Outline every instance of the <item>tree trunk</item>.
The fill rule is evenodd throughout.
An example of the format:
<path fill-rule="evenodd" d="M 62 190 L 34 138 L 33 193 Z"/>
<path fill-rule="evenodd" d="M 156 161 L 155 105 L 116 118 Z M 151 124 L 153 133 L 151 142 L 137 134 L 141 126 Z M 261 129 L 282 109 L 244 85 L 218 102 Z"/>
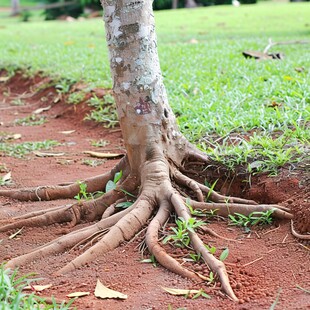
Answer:
<path fill-rule="evenodd" d="M 212 211 L 215 215 L 226 216 L 235 213 L 241 213 L 247 216 L 254 211 L 263 212 L 271 212 L 275 217 L 291 219 L 292 215 L 288 213 L 286 208 L 272 205 L 258 205 L 252 201 L 234 197 L 228 197 L 221 195 L 190 177 L 193 173 L 193 168 L 187 169 L 186 164 L 198 168 L 200 173 L 210 162 L 207 156 L 189 143 L 179 131 L 175 117 L 169 105 L 160 69 L 151 0 L 129 1 L 103 0 L 104 14 L 114 93 L 119 119 L 127 154 L 110 172 L 84 181 L 88 192 L 104 191 L 108 182 L 113 182 L 115 173 L 122 171 L 122 176 L 115 188 L 96 199 L 46 210 L 36 211 L 19 217 L 0 227 L 0 232 L 27 226 L 40 226 L 68 222 L 73 226 L 83 221 L 99 221 L 88 227 L 73 231 L 30 252 L 10 260 L 6 266 L 12 268 L 49 255 L 62 252 L 93 240 L 94 236 L 100 240 L 62 268 L 58 273 L 68 273 L 96 259 L 117 247 L 125 241 L 131 240 L 143 227 L 147 226 L 145 241 L 151 253 L 162 266 L 182 276 L 201 282 L 201 276 L 187 269 L 165 251 L 160 240 L 160 229 L 167 221 L 171 212 L 175 212 L 184 226 L 191 245 L 221 282 L 223 291 L 233 300 L 238 301 L 231 287 L 225 267 L 222 261 L 216 259 L 208 249 L 189 223 L 203 225 L 193 216 L 195 209 Z M 9 190 L 0 190 L 0 195 L 22 200 L 46 200 L 73 197 L 80 192 L 79 182 L 65 186 L 41 187 L 33 189 Z M 118 204 L 127 200 L 133 204 L 129 207 L 119 212 Z M 214 232 L 213 236 L 220 237 Z"/>
<path fill-rule="evenodd" d="M 18 0 L 11 0 L 11 6 L 12 10 L 11 12 L 11 16 L 15 16 L 19 14 L 20 12 L 20 1 Z"/>
<path fill-rule="evenodd" d="M 172 3 L 172 9 L 177 9 L 178 7 L 178 0 L 173 0 Z"/>
<path fill-rule="evenodd" d="M 185 8 L 193 8 L 197 7 L 197 2 L 196 4 L 195 0 L 186 0 L 185 3 Z"/>
<path fill-rule="evenodd" d="M 185 140 L 177 128 L 175 117 L 169 105 L 165 88 L 163 84 L 157 49 L 154 17 L 152 9 L 152 1 L 143 0 L 138 2 L 132 1 L 123 6 L 121 1 L 104 1 L 104 15 L 110 59 L 110 64 L 113 81 L 113 88 L 120 124 L 131 169 L 134 174 L 139 176 L 142 165 L 156 153 L 162 153 L 169 148 L 168 155 L 180 164 L 185 148 Z"/>

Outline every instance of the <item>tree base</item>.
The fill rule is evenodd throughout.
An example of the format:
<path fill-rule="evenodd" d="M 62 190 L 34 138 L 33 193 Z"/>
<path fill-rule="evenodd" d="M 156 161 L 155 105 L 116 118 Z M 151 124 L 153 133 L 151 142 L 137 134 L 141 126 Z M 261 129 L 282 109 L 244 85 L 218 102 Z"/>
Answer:
<path fill-rule="evenodd" d="M 6 264 L 7 268 L 13 268 L 41 258 L 74 249 L 83 245 L 87 250 L 56 272 L 60 274 L 68 273 L 94 260 L 100 256 L 114 249 L 125 241 L 129 241 L 146 226 L 145 241 L 150 252 L 162 266 L 175 273 L 199 282 L 206 281 L 205 277 L 196 272 L 186 269 L 174 258 L 167 254 L 159 240 L 159 232 L 172 213 L 182 219 L 190 242 L 188 246 L 192 247 L 203 259 L 210 270 L 220 280 L 223 292 L 233 300 L 238 301 L 229 282 L 227 271 L 223 262 L 215 258 L 205 246 L 199 236 L 193 228 L 198 221 L 195 217 L 195 210 L 208 211 L 220 216 L 226 217 L 231 214 L 238 213 L 246 216 L 255 211 L 261 212 L 272 211 L 273 216 L 282 219 L 292 219 L 291 215 L 286 208 L 275 205 L 260 205 L 252 201 L 239 198 L 222 196 L 204 185 L 190 178 L 185 174 L 184 167 L 178 167 L 160 153 L 154 155 L 143 165 L 140 176 L 135 175 L 130 171 L 127 157 L 123 158 L 109 173 L 83 181 L 87 186 L 87 192 L 93 193 L 99 190 L 104 190 L 108 182 L 113 180 L 114 176 L 117 172 L 122 171 L 122 176 L 114 189 L 94 200 L 80 201 L 76 204 L 57 207 L 46 211 L 38 211 L 7 221 L 2 221 L 0 232 L 23 227 L 43 226 L 67 222 L 70 227 L 82 222 L 95 222 L 87 227 L 71 232 L 52 241 L 28 253 L 12 259 Z M 80 187 L 77 182 L 66 186 L 46 187 L 41 187 L 33 189 L 9 190 L 0 190 L 0 195 L 22 200 L 47 200 L 74 197 L 79 193 Z M 190 151 L 185 158 L 187 162 L 197 162 L 203 165 L 207 164 L 208 158 L 198 151 Z M 198 225 L 197 229 L 202 229 L 215 237 L 221 237 L 203 225 Z M 133 197 L 137 197 L 131 206 L 124 209 L 117 207 L 121 203 L 133 201 Z"/>

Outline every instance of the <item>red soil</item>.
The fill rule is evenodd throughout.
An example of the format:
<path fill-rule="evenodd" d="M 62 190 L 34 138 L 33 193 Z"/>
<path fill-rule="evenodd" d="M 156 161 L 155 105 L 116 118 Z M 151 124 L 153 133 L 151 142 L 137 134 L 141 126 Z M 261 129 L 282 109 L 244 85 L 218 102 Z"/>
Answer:
<path fill-rule="evenodd" d="M 215 288 L 198 285 L 169 272 L 160 266 L 154 267 L 150 264 L 141 263 L 141 255 L 137 248 L 143 237 L 142 235 L 88 265 L 65 276 L 55 276 L 54 272 L 78 254 L 80 250 L 39 260 L 20 268 L 21 273 L 36 272 L 43 278 L 38 284 L 52 284 L 51 288 L 42 292 L 42 296 L 54 296 L 59 299 L 66 299 L 67 294 L 77 291 L 89 291 L 91 295 L 75 300 L 74 305 L 79 309 L 207 309 L 268 309 L 279 295 L 275 309 L 310 309 L 310 275 L 309 244 L 292 237 L 290 230 L 290 221 L 276 221 L 272 226 L 254 227 L 249 234 L 236 227 L 227 225 L 227 220 L 214 220 L 208 225 L 221 235 L 238 240 L 239 242 L 227 241 L 206 235 L 202 237 L 205 243 L 215 246 L 220 254 L 223 248 L 229 247 L 229 255 L 226 262 L 233 288 L 240 299 L 239 305 L 222 296 L 217 285 Z M 56 103 L 57 92 L 51 87 L 35 93 L 32 91 L 44 80 L 39 77 L 29 79 L 19 74 L 5 82 L 0 83 L 0 138 L 7 133 L 21 133 L 21 138 L 13 143 L 51 139 L 59 141 L 62 145 L 54 148 L 53 152 L 65 152 L 62 157 L 38 157 L 31 153 L 24 159 L 18 159 L 0 154 L 0 167 L 4 166 L 12 173 L 13 187 L 25 187 L 63 183 L 82 179 L 102 173 L 114 166 L 117 160 L 108 160 L 98 167 L 91 167 L 83 164 L 83 160 L 90 159 L 83 151 L 88 150 L 98 151 L 124 152 L 120 130 L 108 130 L 99 125 L 89 121 L 83 121 L 83 117 L 89 109 L 85 103 L 74 106 L 65 103 L 64 98 Z M 309 203 L 309 178 L 302 170 L 290 173 L 284 169 L 276 179 L 263 176 L 253 178 L 251 188 L 242 192 L 239 182 L 230 187 L 230 192 L 265 203 L 277 203 L 290 207 L 300 220 L 295 222 L 296 229 L 301 233 L 309 233 L 310 208 Z M 28 251 L 66 233 L 70 229 L 65 225 L 56 224 L 49 227 L 35 228 L 26 228 L 16 237 L 12 239 L 7 238 L 14 232 L 0 233 L 0 261 L 4 261 Z M 72 200 L 44 202 L 20 202 L 0 196 L 0 220 L 28 212 L 70 203 Z M 50 110 L 41 114 L 47 117 L 48 122 L 40 126 L 18 126 L 13 124 L 15 119 L 29 116 L 35 109 L 52 105 Z M 127 294 L 128 300 L 99 300 L 93 294 L 97 279 L 109 287 Z M 210 294 L 211 299 L 198 298 L 194 299 L 172 296 L 162 290 L 162 286 L 182 289 L 203 288 Z M 171 255 L 185 257 L 188 251 L 165 246 Z M 95 148 L 89 142 L 100 139 L 108 140 L 110 144 L 104 148 Z M 202 273 L 209 274 L 203 264 L 194 264 L 191 268 Z M 22 99 L 24 106 L 12 106 L 13 99 Z M 67 136 L 60 131 L 76 130 Z M 88 224 L 81 224 L 73 229 L 80 228 Z M 101 95 L 105 92 L 96 90 L 97 94 Z M 307 289 L 308 293 L 299 288 Z"/>

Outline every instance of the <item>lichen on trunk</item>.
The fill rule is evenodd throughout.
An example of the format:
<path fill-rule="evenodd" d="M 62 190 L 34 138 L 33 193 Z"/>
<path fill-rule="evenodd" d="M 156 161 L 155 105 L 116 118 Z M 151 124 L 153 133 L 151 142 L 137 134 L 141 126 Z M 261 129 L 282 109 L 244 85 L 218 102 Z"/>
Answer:
<path fill-rule="evenodd" d="M 173 155 L 175 161 L 179 163 L 184 155 L 186 141 L 180 133 L 173 113 L 168 103 L 167 95 L 160 68 L 157 50 L 157 42 L 155 30 L 155 24 L 151 1 L 103 1 L 105 26 L 110 58 L 110 64 L 113 81 L 113 89 L 120 123 L 131 168 L 139 173 L 139 169 L 156 147 L 157 151 L 162 151 L 170 148 L 170 157 Z M 172 148 L 178 150 L 172 152 Z"/>

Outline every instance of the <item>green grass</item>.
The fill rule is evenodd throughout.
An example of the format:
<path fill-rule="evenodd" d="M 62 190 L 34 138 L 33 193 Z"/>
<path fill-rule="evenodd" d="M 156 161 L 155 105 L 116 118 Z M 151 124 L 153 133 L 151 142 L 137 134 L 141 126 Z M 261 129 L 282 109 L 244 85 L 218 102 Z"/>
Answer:
<path fill-rule="evenodd" d="M 310 28 L 308 20 L 309 3 L 281 3 L 265 2 L 254 5 L 244 5 L 239 8 L 228 6 L 209 7 L 192 10 L 173 10 L 156 12 L 158 43 L 161 66 L 171 105 L 178 117 L 178 121 L 182 131 L 190 141 L 195 142 L 213 158 L 227 164 L 232 169 L 238 165 L 242 165 L 252 172 L 268 171 L 274 174 L 278 167 L 288 162 L 299 162 L 309 150 L 306 146 L 309 142 L 310 94 L 309 45 L 293 45 L 275 46 L 270 51 L 282 51 L 286 56 L 284 60 L 257 61 L 244 58 L 241 52 L 245 50 L 256 50 L 263 51 L 270 37 L 274 41 L 310 40 Z M 111 80 L 102 19 L 96 19 L 70 23 L 62 22 L 44 22 L 35 17 L 30 23 L 19 23 L 14 19 L 0 19 L 0 67 L 12 70 L 16 68 L 27 68 L 29 74 L 42 70 L 48 75 L 72 81 L 85 80 L 90 86 L 111 87 Z M 267 151 L 263 145 L 270 145 Z M 250 137 L 255 130 L 256 136 Z"/>
<path fill-rule="evenodd" d="M 5 142 L 0 142 L 0 157 L 2 153 L 3 154 L 7 156 L 9 156 L 19 158 L 23 158 L 28 154 L 34 151 L 40 150 L 45 149 L 43 150 L 48 150 L 52 148 L 61 144 L 56 141 L 52 140 L 43 140 L 45 141 L 33 142 L 34 141 L 28 142 L 17 143 Z"/>
<path fill-rule="evenodd" d="M 19 276 L 17 270 L 12 271 L 4 268 L 4 263 L 0 267 L 0 309 L 3 310 L 33 310 L 37 309 L 48 310 L 67 310 L 72 308 L 70 307 L 74 300 L 72 300 L 66 304 L 64 301 L 62 304 L 57 304 L 54 299 L 52 304 L 47 304 L 44 298 L 38 296 L 34 293 L 25 293 L 27 292 L 22 290 L 31 283 L 32 283 L 36 280 L 30 278 L 34 275 Z"/>

